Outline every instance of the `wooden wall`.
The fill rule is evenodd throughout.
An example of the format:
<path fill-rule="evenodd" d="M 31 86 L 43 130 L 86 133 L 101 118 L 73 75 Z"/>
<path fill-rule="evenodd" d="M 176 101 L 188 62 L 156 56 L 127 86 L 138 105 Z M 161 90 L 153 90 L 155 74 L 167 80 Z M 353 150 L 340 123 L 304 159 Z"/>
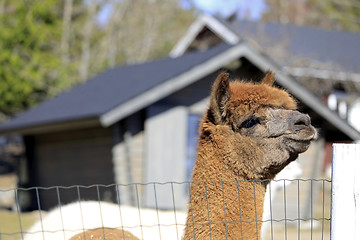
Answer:
<path fill-rule="evenodd" d="M 97 199 L 97 197 L 110 199 L 115 198 L 113 189 L 98 188 L 79 188 L 75 187 L 69 188 L 56 188 L 52 186 L 66 186 L 81 185 L 104 184 L 110 184 L 114 183 L 114 177 L 111 151 L 113 142 L 111 129 L 100 128 L 95 128 L 67 131 L 39 135 L 33 136 L 33 145 L 34 151 L 29 163 L 30 177 L 30 186 L 52 187 L 50 189 L 44 190 L 40 189 L 37 193 L 33 191 L 33 195 L 39 194 L 40 204 L 43 209 L 51 208 L 59 203 L 66 203 L 79 199 Z"/>
<path fill-rule="evenodd" d="M 144 182 L 144 148 L 145 144 L 144 135 L 144 121 L 142 112 L 137 112 L 113 126 L 114 144 L 112 151 L 115 177 L 115 183 L 119 184 L 119 197 L 121 204 L 132 205 L 137 205 L 137 196 L 142 195 L 142 188 L 139 184 L 137 189 L 135 183 L 140 183 Z"/>
<path fill-rule="evenodd" d="M 187 129 L 187 123 L 188 111 L 186 107 L 178 106 L 154 105 L 148 108 L 148 118 L 145 123 L 146 137 L 146 152 L 145 183 L 153 182 L 162 183 L 173 181 L 180 182 L 186 181 L 186 151 Z M 173 209 L 173 194 L 175 198 L 175 203 L 177 208 L 183 208 L 186 204 L 187 200 L 186 191 L 187 189 L 185 184 L 176 184 L 172 187 L 171 184 L 156 184 L 156 186 L 152 185 L 147 185 L 144 190 L 144 205 L 148 207 L 158 207 L 162 209 Z"/>

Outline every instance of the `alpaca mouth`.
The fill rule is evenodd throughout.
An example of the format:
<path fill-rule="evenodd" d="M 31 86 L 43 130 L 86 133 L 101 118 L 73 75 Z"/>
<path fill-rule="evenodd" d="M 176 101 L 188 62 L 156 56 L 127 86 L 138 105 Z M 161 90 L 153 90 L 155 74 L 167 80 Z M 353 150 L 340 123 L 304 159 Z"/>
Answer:
<path fill-rule="evenodd" d="M 309 143 L 310 145 L 310 142 L 316 140 L 317 138 L 316 134 L 312 134 L 312 135 L 305 136 L 293 135 L 289 135 L 285 137 L 288 139 L 296 142 L 303 143 Z"/>
<path fill-rule="evenodd" d="M 298 129 L 295 133 L 289 134 L 284 135 L 285 141 L 285 143 L 289 151 L 289 152 L 296 153 L 301 153 L 306 151 L 309 147 L 312 141 L 316 140 L 317 138 L 317 133 L 316 129 L 312 126 L 311 126 L 300 129 Z"/>
<path fill-rule="evenodd" d="M 290 140 L 298 142 L 309 143 L 310 145 L 310 142 L 316 140 L 318 136 L 316 129 L 312 126 L 310 126 L 298 130 L 294 133 L 285 135 L 286 138 Z"/>
<path fill-rule="evenodd" d="M 310 143 L 312 141 L 316 140 L 318 136 L 317 133 L 317 131 L 312 131 L 309 133 L 308 129 L 306 132 L 300 133 L 291 133 L 276 135 L 270 136 L 270 138 L 277 138 L 282 137 L 288 140 L 296 142 Z"/>
<path fill-rule="evenodd" d="M 286 136 L 286 144 L 290 151 L 290 152 L 294 152 L 301 153 L 306 151 L 309 147 L 312 141 L 316 139 L 316 135 L 314 134 L 310 135 L 301 137 L 297 135 L 292 135 Z"/>

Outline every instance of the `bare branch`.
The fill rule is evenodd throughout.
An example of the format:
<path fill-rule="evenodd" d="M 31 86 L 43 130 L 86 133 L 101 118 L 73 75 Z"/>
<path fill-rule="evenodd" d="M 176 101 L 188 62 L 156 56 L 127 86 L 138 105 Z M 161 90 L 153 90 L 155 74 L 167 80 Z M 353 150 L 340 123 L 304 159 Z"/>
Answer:
<path fill-rule="evenodd" d="M 63 64 L 67 65 L 69 61 L 69 54 L 70 36 L 71 16 L 72 12 L 72 8 L 73 0 L 65 0 L 63 16 L 62 28 L 63 27 L 62 31 L 61 46 L 60 44 L 61 49 L 62 59 Z"/>

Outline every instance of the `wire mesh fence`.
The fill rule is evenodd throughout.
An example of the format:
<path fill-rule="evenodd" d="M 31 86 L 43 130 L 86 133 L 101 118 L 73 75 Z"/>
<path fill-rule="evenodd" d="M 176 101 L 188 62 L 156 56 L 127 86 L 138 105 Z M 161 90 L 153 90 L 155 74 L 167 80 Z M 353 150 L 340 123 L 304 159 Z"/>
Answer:
<path fill-rule="evenodd" d="M 191 230 L 196 225 L 209 227 L 212 239 L 217 239 L 215 234 L 216 228 L 223 225 L 227 227 L 233 224 L 240 226 L 251 223 L 262 227 L 257 233 L 257 239 L 330 239 L 330 213 L 331 181 L 324 179 L 283 179 L 272 181 L 268 184 L 264 202 L 254 198 L 255 211 L 263 211 L 262 219 L 246 219 L 246 212 L 240 211 L 234 214 L 240 215 L 238 221 L 234 222 L 227 216 L 223 216 L 224 221 L 220 222 L 208 220 L 203 222 L 197 222 L 191 221 L 191 216 L 199 211 L 206 211 L 209 216 L 214 212 L 228 214 L 224 209 L 237 204 L 240 209 L 241 188 L 236 188 L 239 199 L 233 199 L 230 203 L 226 196 L 227 186 L 240 186 L 243 181 L 193 182 L 187 182 L 141 183 L 81 186 L 83 185 L 3 189 L 0 189 L 0 195 L 12 193 L 15 199 L 15 204 L 12 210 L 0 210 L 0 240 L 20 239 L 24 240 L 59 239 L 66 240 L 81 232 L 91 229 L 102 229 L 102 239 L 107 239 L 105 229 L 118 229 L 125 240 L 127 231 L 139 239 L 182 239 L 184 230 L 188 225 Z M 196 206 L 196 202 L 192 197 L 191 189 L 198 185 L 207 190 L 217 184 L 223 188 L 223 196 L 216 196 L 222 203 L 223 209 L 213 209 L 209 200 L 205 205 Z M 179 193 L 186 195 L 190 198 L 190 204 L 180 204 L 176 202 Z M 29 207 L 28 200 L 32 203 L 33 212 L 24 211 L 25 206 Z M 206 201 L 212 195 L 210 190 L 205 192 Z M 254 185 L 260 181 L 250 181 L 254 186 L 254 195 L 257 190 Z M 189 221 L 185 221 L 189 210 Z M 129 198 L 133 201 L 125 205 Z M 88 239 L 84 234 L 82 239 Z M 238 239 L 242 239 L 242 232 Z M 227 235 L 222 237 L 227 240 Z"/>

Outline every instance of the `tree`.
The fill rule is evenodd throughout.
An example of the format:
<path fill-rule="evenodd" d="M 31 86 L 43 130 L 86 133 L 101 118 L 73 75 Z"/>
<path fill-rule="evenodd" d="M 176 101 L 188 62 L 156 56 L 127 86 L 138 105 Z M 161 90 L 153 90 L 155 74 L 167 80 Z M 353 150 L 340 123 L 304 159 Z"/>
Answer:
<path fill-rule="evenodd" d="M 69 58 L 70 38 L 71 20 L 72 12 L 73 0 L 65 0 L 64 7 L 62 23 L 62 30 L 61 43 L 60 45 L 62 53 L 62 63 L 66 65 L 68 64 L 70 59 Z"/>
<path fill-rule="evenodd" d="M 268 6 L 268 11 L 264 13 L 262 19 L 266 21 L 274 21 L 284 23 L 291 23 L 301 25 L 315 26 L 327 29 L 344 30 L 356 32 L 360 31 L 360 0 L 283 0 L 267 0 L 266 2 Z"/>
<path fill-rule="evenodd" d="M 51 92 L 51 87 L 56 86 L 63 73 L 62 69 L 58 67 L 62 65 L 54 53 L 59 35 L 57 30 L 61 22 L 59 19 L 59 13 L 55 7 L 56 0 L 44 1 L 17 1 L 9 3 L 3 2 L 3 12 L 0 18 L 0 63 L 2 67 L 0 69 L 0 100 L 0 112 L 11 115 L 44 99 L 49 91 Z"/>
<path fill-rule="evenodd" d="M 0 0 L 0 65 L 0 113 L 11 116 L 57 94 L 62 91 L 108 68 L 120 64 L 128 64 L 141 62 L 167 55 L 171 48 L 184 33 L 195 17 L 191 11 L 184 11 L 179 4 L 179 0 L 76 0 L 66 0 L 62 1 L 52 0 L 43 1 L 39 0 L 30 0 L 18 1 Z M 98 15 L 105 5 L 110 8 L 106 23 L 98 23 Z"/>
<path fill-rule="evenodd" d="M 313 11 L 315 11 L 319 14 L 315 14 L 309 21 L 311 24 L 318 25 L 325 28 L 331 29 L 344 30 L 356 32 L 360 32 L 360 0 L 330 0 L 326 1 L 316 0 L 308 0 L 309 8 Z"/>
<path fill-rule="evenodd" d="M 178 0 L 124 0 L 120 1 L 110 1 L 112 11 L 109 16 L 107 24 L 104 28 L 103 36 L 97 44 L 102 46 L 98 50 L 105 48 L 105 51 L 95 53 L 98 57 L 111 66 L 121 63 L 126 64 L 136 63 L 157 58 L 168 54 L 172 47 L 185 32 L 194 19 L 193 12 L 182 9 Z"/>

